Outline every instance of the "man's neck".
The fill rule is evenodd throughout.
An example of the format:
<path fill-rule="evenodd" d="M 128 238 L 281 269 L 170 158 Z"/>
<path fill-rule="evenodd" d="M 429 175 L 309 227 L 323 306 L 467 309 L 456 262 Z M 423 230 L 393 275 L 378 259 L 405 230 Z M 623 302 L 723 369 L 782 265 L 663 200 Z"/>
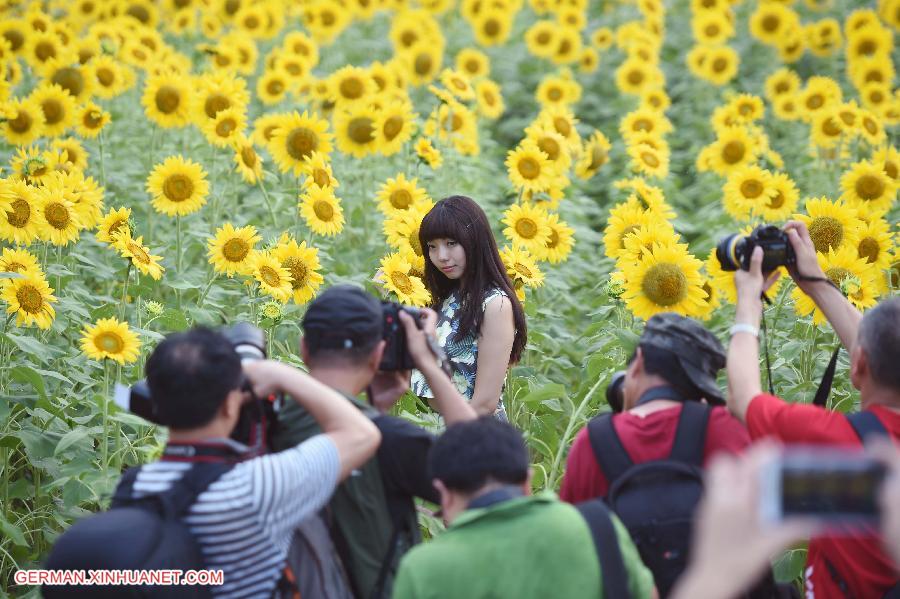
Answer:
<path fill-rule="evenodd" d="M 890 390 L 872 385 L 865 389 L 865 393 L 861 393 L 861 408 L 866 409 L 876 405 L 900 414 L 900 397 L 897 393 Z"/>
<path fill-rule="evenodd" d="M 655 412 L 671 408 L 681 404 L 677 399 L 660 398 L 653 400 L 641 405 L 633 405 L 627 411 L 634 415 L 643 417 Z M 645 375 L 637 391 L 636 403 L 648 390 L 664 386 L 670 386 L 669 382 L 663 378 L 657 375 Z"/>
<path fill-rule="evenodd" d="M 229 438 L 231 432 L 224 423 L 215 421 L 205 426 L 193 429 L 169 429 L 168 441 L 176 443 L 194 443 L 212 439 L 224 439 Z"/>
<path fill-rule="evenodd" d="M 371 374 L 363 371 L 350 368 L 331 368 L 318 367 L 310 369 L 309 373 L 311 377 L 337 391 L 350 396 L 355 397 L 365 390 L 371 381 Z"/>

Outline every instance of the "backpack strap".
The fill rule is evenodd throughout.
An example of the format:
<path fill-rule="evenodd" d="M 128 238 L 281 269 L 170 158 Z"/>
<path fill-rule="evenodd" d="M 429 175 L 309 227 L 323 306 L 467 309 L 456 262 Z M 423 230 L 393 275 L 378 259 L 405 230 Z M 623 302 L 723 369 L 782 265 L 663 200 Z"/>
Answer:
<path fill-rule="evenodd" d="M 140 467 L 129 468 L 123 475 L 113 497 L 111 507 L 120 507 L 128 505 L 157 504 L 159 510 L 170 510 L 173 515 L 179 515 L 186 511 L 195 501 L 198 496 L 202 493 L 215 481 L 232 468 L 235 464 L 225 463 L 195 463 L 183 475 L 179 480 L 173 483 L 170 489 L 164 492 L 143 497 L 135 498 L 132 492 Z"/>
<path fill-rule="evenodd" d="M 846 415 L 847 419 L 860 439 L 864 444 L 871 435 L 880 435 L 889 436 L 887 429 L 876 415 L 870 411 L 864 410 L 859 412 Z"/>
<path fill-rule="evenodd" d="M 670 458 L 674 460 L 702 467 L 708 421 L 710 413 L 710 407 L 696 401 L 684 401 L 682 405 Z"/>
<path fill-rule="evenodd" d="M 594 499 L 579 504 L 575 506 L 585 520 L 590 530 L 596 552 L 600 563 L 603 592 L 603 597 L 629 599 L 631 595 L 628 585 L 627 575 L 616 532 L 610 512 L 602 500 Z"/>
<path fill-rule="evenodd" d="M 595 458 L 600 468 L 606 477 L 609 485 L 634 465 L 616 432 L 612 422 L 612 414 L 603 414 L 591 420 L 588 424 L 588 433 L 590 444 L 593 450 Z"/>

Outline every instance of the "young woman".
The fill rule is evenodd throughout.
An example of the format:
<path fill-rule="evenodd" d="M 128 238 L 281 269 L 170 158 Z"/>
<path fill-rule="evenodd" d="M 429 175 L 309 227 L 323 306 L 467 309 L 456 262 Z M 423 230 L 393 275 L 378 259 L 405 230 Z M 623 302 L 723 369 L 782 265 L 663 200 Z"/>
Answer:
<path fill-rule="evenodd" d="M 432 296 L 433 306 L 439 313 L 438 338 L 454 367 L 453 382 L 480 415 L 493 414 L 499 419 L 506 420 L 501 394 L 509 365 L 518 361 L 525 347 L 527 335 L 524 311 L 513 290 L 500 256 L 486 215 L 476 202 L 466 196 L 451 196 L 439 201 L 423 219 L 419 233 L 420 244 L 428 251 L 425 263 L 425 283 Z M 420 397 L 431 398 L 432 393 L 421 374 L 414 371 L 411 384 L 413 392 Z"/>

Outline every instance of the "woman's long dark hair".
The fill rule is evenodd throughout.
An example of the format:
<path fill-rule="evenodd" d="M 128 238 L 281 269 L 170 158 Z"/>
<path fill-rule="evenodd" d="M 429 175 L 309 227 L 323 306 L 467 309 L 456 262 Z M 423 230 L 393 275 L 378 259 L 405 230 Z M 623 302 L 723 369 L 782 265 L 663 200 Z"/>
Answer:
<path fill-rule="evenodd" d="M 524 311 L 514 291 L 501 258 L 486 215 L 475 201 L 465 196 L 450 196 L 439 201 L 424 217 L 419 230 L 419 239 L 425 255 L 425 284 L 432 296 L 434 309 L 439 310 L 446 298 L 455 290 L 459 289 L 460 309 L 460 326 L 456 338 L 461 339 L 472 333 L 480 335 L 483 316 L 482 304 L 486 293 L 494 287 L 504 291 L 512 306 L 516 332 L 510 356 L 510 363 L 518 363 L 527 341 L 527 329 Z M 452 239 L 460 243 L 465 252 L 466 263 L 460 280 L 449 280 L 431 261 L 428 254 L 428 243 L 439 238 Z"/>

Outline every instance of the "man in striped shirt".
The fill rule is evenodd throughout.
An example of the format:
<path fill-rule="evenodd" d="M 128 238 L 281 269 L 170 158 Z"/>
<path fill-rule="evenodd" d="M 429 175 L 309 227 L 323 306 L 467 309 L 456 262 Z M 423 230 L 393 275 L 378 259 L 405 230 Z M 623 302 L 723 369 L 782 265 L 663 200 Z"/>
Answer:
<path fill-rule="evenodd" d="M 201 493 L 183 519 L 201 547 L 206 568 L 224 571 L 224 585 L 211 588 L 215 597 L 270 597 L 279 581 L 293 531 L 304 518 L 320 509 L 328 500 L 338 483 L 373 456 L 381 438 L 376 426 L 336 392 L 293 367 L 273 361 L 242 362 L 224 336 L 204 328 L 170 336 L 157 347 L 147 362 L 147 381 L 163 420 L 171 425 L 167 455 L 189 453 L 194 446 L 213 446 L 238 458 L 245 447 L 229 439 L 248 394 L 240 389 L 246 376 L 258 398 L 279 392 L 291 397 L 317 420 L 323 432 L 287 450 L 239 462 Z M 135 497 L 166 491 L 192 464 L 165 457 L 160 461 L 142 467 L 132 488 Z"/>

